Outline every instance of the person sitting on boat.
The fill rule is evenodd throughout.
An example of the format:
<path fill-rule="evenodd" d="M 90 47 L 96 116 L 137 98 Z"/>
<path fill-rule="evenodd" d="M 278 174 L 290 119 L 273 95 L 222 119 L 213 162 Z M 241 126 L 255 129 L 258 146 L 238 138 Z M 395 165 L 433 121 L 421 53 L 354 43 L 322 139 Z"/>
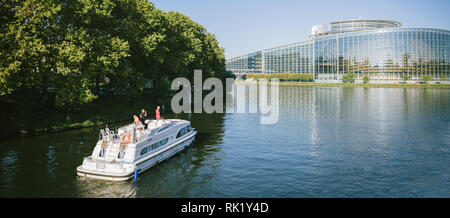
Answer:
<path fill-rule="evenodd" d="M 135 115 L 133 115 L 134 123 L 136 125 L 138 125 L 140 122 L 141 124 L 141 122 L 137 116 Z"/>
<path fill-rule="evenodd" d="M 143 108 L 141 113 L 140 116 L 141 123 L 143 123 L 145 127 L 145 129 L 147 129 L 147 125 L 148 125 L 145 121 L 147 117 L 147 113 Z"/>

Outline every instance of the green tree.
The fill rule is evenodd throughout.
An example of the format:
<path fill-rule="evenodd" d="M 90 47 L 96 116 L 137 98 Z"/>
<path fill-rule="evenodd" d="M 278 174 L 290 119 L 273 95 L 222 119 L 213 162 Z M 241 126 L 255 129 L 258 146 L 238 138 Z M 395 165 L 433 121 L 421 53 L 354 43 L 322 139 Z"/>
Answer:
<path fill-rule="evenodd" d="M 428 84 L 428 82 L 432 79 L 431 76 L 423 75 L 425 76 L 421 76 L 423 77 L 421 78 L 424 83 L 427 84 Z"/>
<path fill-rule="evenodd" d="M 24 102 L 37 97 L 42 102 L 47 102 L 59 108 L 75 108 L 99 98 L 101 87 L 113 90 L 111 94 L 129 100 L 141 95 L 147 78 L 154 81 L 155 89 L 168 93 L 170 81 L 179 76 L 191 78 L 195 69 L 202 69 L 205 76 L 226 77 L 224 49 L 220 47 L 214 35 L 207 32 L 205 28 L 193 21 L 188 17 L 177 12 L 164 12 L 154 7 L 153 3 L 143 0 L 56 0 L 52 1 L 24 0 L 12 0 L 0 3 L 1 18 L 0 44 L 0 96 L 21 96 Z M 105 84 L 106 76 L 110 82 Z"/>
<path fill-rule="evenodd" d="M 412 77 L 408 76 L 404 76 L 400 78 L 404 79 L 403 80 L 403 83 L 407 84 L 405 83 Z"/>
<path fill-rule="evenodd" d="M 114 4 L 110 1 L 35 1 L 31 0 L 23 1 L 9 1 L 10 5 L 9 9 L 17 12 L 5 25 L 2 41 L 6 48 L 0 61 L 1 79 L 2 84 L 0 94 L 4 95 L 13 94 L 20 94 L 29 89 L 40 91 L 40 97 L 44 99 L 49 95 L 48 88 L 54 89 L 54 98 L 55 106 L 60 108 L 68 106 L 75 106 L 90 102 L 99 96 L 92 93 L 96 79 L 107 72 L 115 70 L 120 60 L 128 55 L 129 48 L 127 42 L 117 37 L 112 36 L 108 29 Z"/>
<path fill-rule="evenodd" d="M 193 73 L 195 69 L 202 69 L 203 71 L 204 77 L 213 76 L 222 78 L 225 74 L 225 64 L 224 49 L 219 47 L 218 43 L 214 36 L 206 31 L 206 29 L 197 23 L 193 22 L 190 18 L 177 12 L 169 12 L 165 16 L 168 24 L 167 33 L 167 37 L 164 44 L 166 51 L 164 58 L 165 58 L 165 62 L 162 66 L 164 72 L 166 72 L 167 79 L 171 81 L 175 78 L 181 76 L 191 79 L 193 78 Z"/>

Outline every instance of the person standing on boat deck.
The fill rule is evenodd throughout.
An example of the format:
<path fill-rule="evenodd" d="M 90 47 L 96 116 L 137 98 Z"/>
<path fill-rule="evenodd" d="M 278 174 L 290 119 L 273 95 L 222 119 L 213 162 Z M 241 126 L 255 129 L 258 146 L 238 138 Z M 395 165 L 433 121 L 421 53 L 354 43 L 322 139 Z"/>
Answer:
<path fill-rule="evenodd" d="M 157 124 L 160 119 L 161 121 L 160 112 L 160 106 L 157 106 L 157 108 L 155 112 L 156 116 L 156 118 Z M 164 126 L 164 121 L 163 124 Z"/>
<path fill-rule="evenodd" d="M 147 115 L 147 113 L 143 108 L 142 111 L 140 115 L 141 124 L 142 123 L 143 123 L 145 127 L 143 128 L 147 129 L 147 125 L 149 124 L 145 123 L 145 122 Z"/>

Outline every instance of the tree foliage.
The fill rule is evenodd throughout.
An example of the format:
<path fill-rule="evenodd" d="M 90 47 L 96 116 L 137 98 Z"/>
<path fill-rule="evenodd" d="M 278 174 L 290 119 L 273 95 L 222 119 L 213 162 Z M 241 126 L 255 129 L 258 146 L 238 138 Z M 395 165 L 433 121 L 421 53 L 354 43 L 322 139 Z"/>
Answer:
<path fill-rule="evenodd" d="M 176 12 L 164 12 L 154 7 L 152 3 L 145 0 L 5 0 L 0 5 L 0 92 L 0 96 L 28 99 L 37 97 L 44 102 L 49 102 L 58 108 L 75 107 L 90 102 L 99 97 L 100 88 L 111 90 L 111 95 L 132 99 L 142 93 L 146 79 L 153 80 L 156 88 L 165 91 L 173 79 L 180 76 L 191 78 L 195 69 L 202 69 L 206 76 L 222 77 L 226 74 L 225 65 L 224 49 L 220 48 L 214 35 L 208 33 L 206 29 L 186 16 Z M 109 79 L 109 83 L 105 83 L 105 78 Z"/>
<path fill-rule="evenodd" d="M 405 83 L 412 77 L 408 76 L 403 76 L 401 77 L 403 81 L 403 83 L 407 84 Z"/>
<path fill-rule="evenodd" d="M 422 80 L 426 85 L 432 78 L 432 77 L 427 75 L 423 75 L 421 79 L 422 79 Z"/>

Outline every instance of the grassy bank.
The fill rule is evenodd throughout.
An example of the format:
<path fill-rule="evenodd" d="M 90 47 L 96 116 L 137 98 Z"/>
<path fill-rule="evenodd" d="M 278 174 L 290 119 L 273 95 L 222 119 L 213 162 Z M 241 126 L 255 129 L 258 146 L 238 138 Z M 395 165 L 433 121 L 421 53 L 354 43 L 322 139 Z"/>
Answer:
<path fill-rule="evenodd" d="M 356 87 L 377 88 L 450 88 L 450 84 L 374 84 L 368 83 L 370 84 L 354 83 L 327 83 L 305 82 L 293 82 L 283 81 L 278 83 L 282 86 L 297 86 L 312 87 L 316 86 L 321 87 Z M 253 82 L 236 81 L 235 83 L 240 84 L 251 83 Z M 270 85 L 270 80 L 269 83 Z"/>

